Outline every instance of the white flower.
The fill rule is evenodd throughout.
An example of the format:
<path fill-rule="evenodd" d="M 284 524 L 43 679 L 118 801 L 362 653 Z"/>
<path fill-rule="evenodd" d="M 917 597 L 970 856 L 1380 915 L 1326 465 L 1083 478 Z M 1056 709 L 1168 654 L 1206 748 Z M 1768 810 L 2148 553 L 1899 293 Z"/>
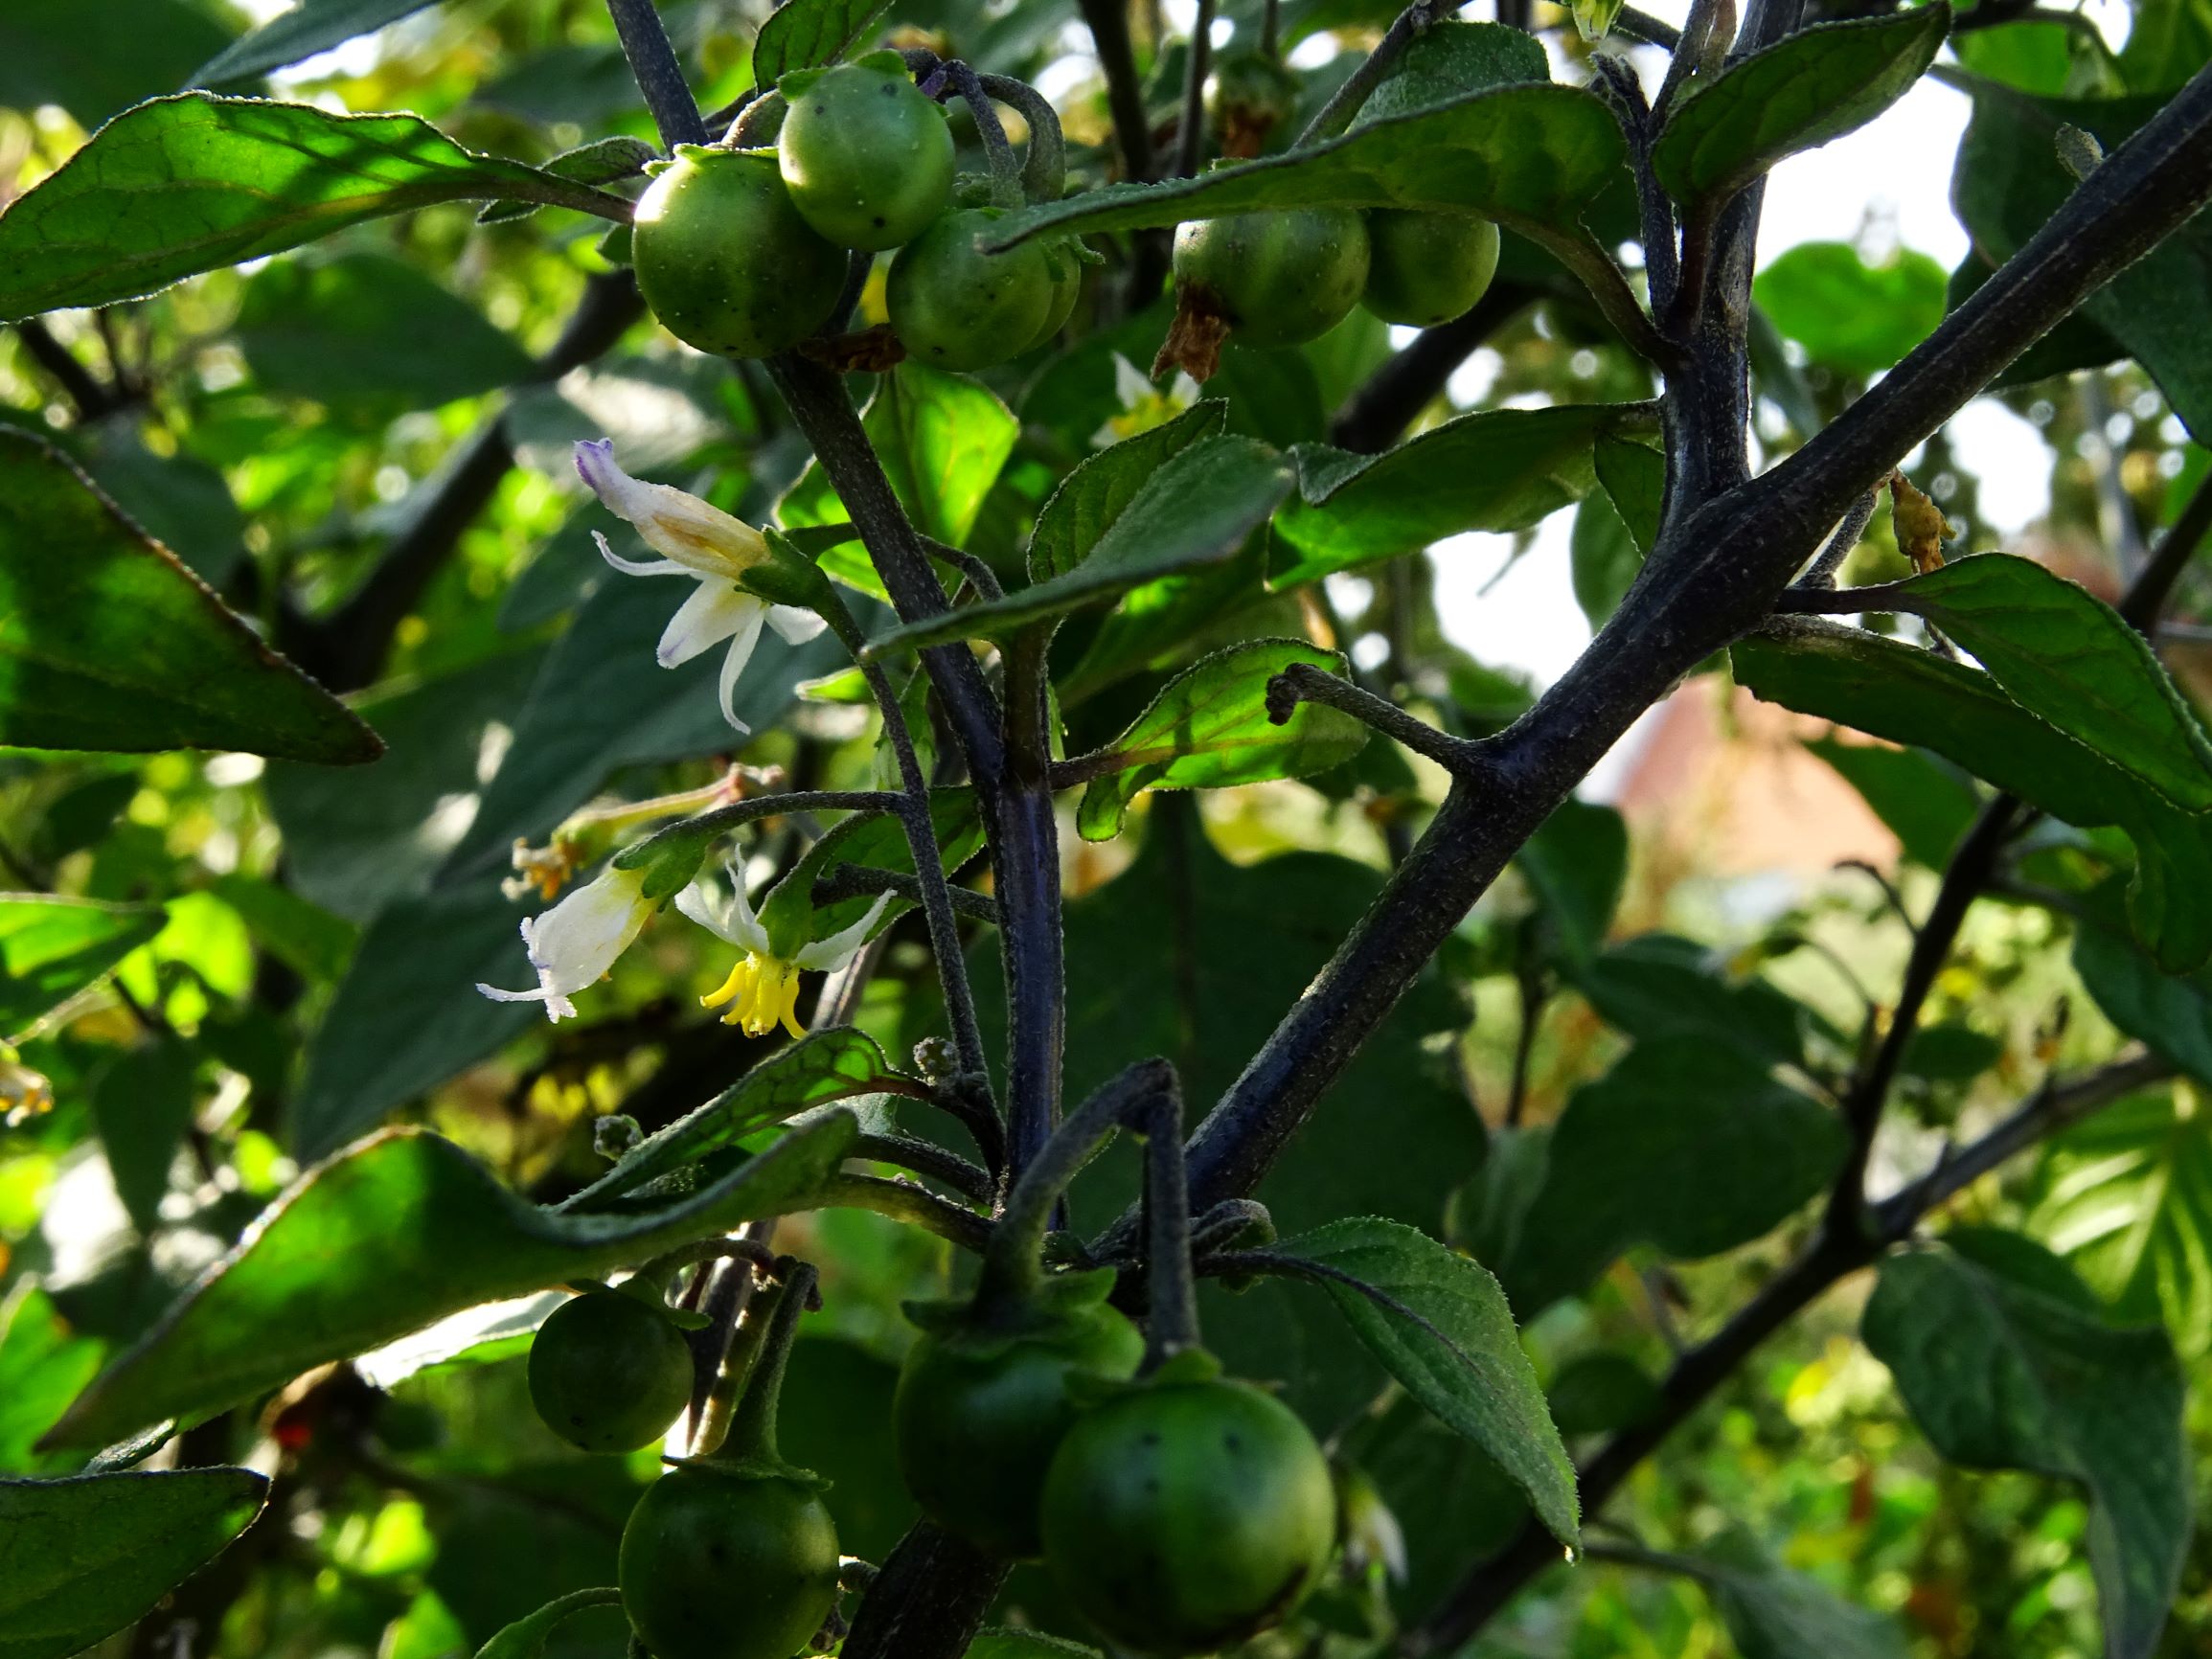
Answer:
<path fill-rule="evenodd" d="M 619 572 L 637 576 L 688 575 L 699 584 L 673 617 L 656 648 L 659 665 L 673 669 L 726 639 L 730 643 L 719 679 L 718 693 L 724 717 L 741 733 L 751 730 L 734 712 L 733 691 L 757 643 L 764 621 L 790 645 L 802 644 L 820 633 L 825 625 L 812 611 L 770 603 L 737 585 L 744 571 L 771 557 L 760 531 L 685 490 L 631 478 L 614 460 L 612 440 L 578 443 L 575 459 L 581 476 L 608 510 L 635 527 L 660 559 L 634 562 L 616 556 L 602 534 L 592 533 L 604 559 Z"/>
<path fill-rule="evenodd" d="M 696 882 L 686 888 L 675 898 L 676 909 L 745 953 L 718 990 L 700 999 L 703 1008 L 730 1007 L 721 1023 L 739 1026 L 750 1036 L 764 1035 L 780 1024 L 795 1038 L 805 1034 L 794 1014 L 801 970 L 833 971 L 844 966 L 861 949 L 892 897 L 882 894 L 858 921 L 830 937 L 804 945 L 787 958 L 779 955 L 746 898 L 741 876 L 733 882 L 730 900 L 720 901 Z"/>
<path fill-rule="evenodd" d="M 1092 436 L 1093 446 L 1106 447 L 1166 423 L 1191 407 L 1199 398 L 1199 387 L 1187 372 L 1179 371 L 1165 391 L 1155 388 L 1150 379 L 1125 356 L 1118 352 L 1113 354 L 1116 396 L 1124 412 L 1107 420 Z"/>
<path fill-rule="evenodd" d="M 476 988 L 485 997 L 503 1002 L 543 1001 L 552 1022 L 577 1014 L 569 995 L 601 979 L 637 936 L 657 904 L 642 894 L 647 871 L 610 868 L 538 916 L 522 920 L 519 930 L 539 983 L 535 990 L 513 991 L 479 983 Z"/>

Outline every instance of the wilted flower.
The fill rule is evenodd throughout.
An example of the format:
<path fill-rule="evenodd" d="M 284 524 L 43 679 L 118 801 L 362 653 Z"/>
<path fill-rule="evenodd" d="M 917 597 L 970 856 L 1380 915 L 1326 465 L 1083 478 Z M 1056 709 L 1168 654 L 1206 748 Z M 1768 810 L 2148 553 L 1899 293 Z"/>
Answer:
<path fill-rule="evenodd" d="M 486 997 L 502 1002 L 543 1001 L 552 1022 L 577 1014 L 570 994 L 600 980 L 637 936 L 657 903 L 643 895 L 648 871 L 610 868 L 542 914 L 520 922 L 520 933 L 539 984 L 534 990 L 513 991 L 479 983 L 475 989 Z"/>
<path fill-rule="evenodd" d="M 721 1022 L 741 1027 L 748 1035 L 764 1035 L 780 1024 L 794 1037 L 805 1034 L 794 1014 L 801 970 L 833 971 L 844 966 L 860 950 L 892 897 L 881 895 L 858 921 L 836 933 L 782 954 L 746 898 L 741 878 L 733 882 L 730 900 L 721 902 L 696 882 L 676 897 L 676 907 L 686 916 L 746 952 L 716 991 L 701 998 L 702 1006 L 712 1009 L 729 1005 Z"/>
<path fill-rule="evenodd" d="M 757 643 L 764 621 L 789 644 L 800 644 L 816 636 L 826 625 L 811 611 L 771 603 L 737 585 L 743 573 L 772 557 L 760 531 L 701 499 L 674 488 L 634 479 L 615 462 L 611 440 L 578 443 L 575 456 L 580 474 L 608 510 L 636 528 L 649 547 L 662 556 L 658 560 L 633 561 L 616 556 L 602 534 L 592 533 L 603 556 L 617 571 L 637 576 L 688 575 L 699 584 L 673 617 L 656 648 L 659 665 L 673 669 L 723 640 L 730 642 L 719 679 L 718 694 L 725 718 L 741 733 L 751 729 L 735 715 L 733 691 Z"/>

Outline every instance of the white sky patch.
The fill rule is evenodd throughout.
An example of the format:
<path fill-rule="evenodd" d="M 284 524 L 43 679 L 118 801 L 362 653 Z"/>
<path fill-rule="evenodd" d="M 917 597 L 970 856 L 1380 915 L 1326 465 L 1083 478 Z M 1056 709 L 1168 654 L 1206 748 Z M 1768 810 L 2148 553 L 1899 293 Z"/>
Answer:
<path fill-rule="evenodd" d="M 1979 481 L 1978 506 L 1981 519 L 2004 536 L 2014 536 L 2049 511 L 2052 453 L 2038 428 L 1993 398 L 1980 398 L 1965 406 L 1950 422 L 1948 430 L 1953 456 L 1961 467 Z"/>
<path fill-rule="evenodd" d="M 1572 590 L 1569 547 L 1572 510 L 1556 512 L 1539 527 L 1529 551 L 1500 575 L 1514 549 L 1513 536 L 1474 532 L 1450 537 L 1431 548 L 1440 625 L 1448 641 L 1491 667 L 1520 670 L 1543 687 L 1557 679 L 1589 643 L 1590 629 Z"/>

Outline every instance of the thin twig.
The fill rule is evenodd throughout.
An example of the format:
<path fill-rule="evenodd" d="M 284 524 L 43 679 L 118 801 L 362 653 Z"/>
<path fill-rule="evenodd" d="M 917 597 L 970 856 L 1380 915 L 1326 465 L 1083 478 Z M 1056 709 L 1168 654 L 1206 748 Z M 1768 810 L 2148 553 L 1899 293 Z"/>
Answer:
<path fill-rule="evenodd" d="M 1438 731 L 1397 705 L 1311 664 L 1294 664 L 1268 681 L 1265 698 L 1271 724 L 1287 725 L 1301 701 L 1321 704 L 1347 715 L 1461 777 L 1481 777 L 1484 759 L 1477 743 Z"/>
<path fill-rule="evenodd" d="M 673 150 L 678 144 L 705 145 L 709 135 L 653 0 L 606 0 L 627 60 L 660 132 L 664 146 Z"/>
<path fill-rule="evenodd" d="M 1417 0 L 1400 13 L 1371 53 L 1344 81 L 1299 136 L 1293 148 L 1304 148 L 1343 132 L 1413 40 L 1438 21 L 1455 13 L 1464 0 Z"/>
<path fill-rule="evenodd" d="M 817 907 L 849 898 L 889 893 L 918 905 L 922 903 L 921 883 L 912 873 L 842 863 L 817 881 L 812 894 Z M 999 918 L 996 903 L 991 897 L 961 886 L 950 886 L 947 892 L 953 911 L 963 917 L 995 926 Z"/>
<path fill-rule="evenodd" d="M 1185 82 L 1175 167 L 1175 175 L 1187 177 L 1196 175 L 1202 154 L 1204 127 L 1204 87 L 1209 66 L 1212 26 L 1215 14 L 1215 0 L 1199 0 L 1188 45 Z"/>

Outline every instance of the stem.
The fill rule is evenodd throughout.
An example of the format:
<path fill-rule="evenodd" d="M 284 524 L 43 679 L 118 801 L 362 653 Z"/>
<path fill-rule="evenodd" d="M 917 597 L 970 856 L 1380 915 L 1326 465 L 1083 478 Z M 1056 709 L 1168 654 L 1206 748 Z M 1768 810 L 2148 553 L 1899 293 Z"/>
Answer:
<path fill-rule="evenodd" d="M 2163 611 L 2176 583 L 2212 528 L 2212 474 L 2200 483 L 2118 605 L 2119 614 L 2141 631 L 2150 632 Z"/>
<path fill-rule="evenodd" d="M 1020 1173 L 994 1226 L 984 1258 L 974 1301 L 981 1307 L 1005 1307 L 1029 1297 L 1042 1281 L 1042 1245 L 1060 1196 L 1103 1142 L 1117 1128 L 1129 1123 L 1150 1102 L 1165 1095 L 1180 1099 L 1174 1070 L 1166 1060 L 1155 1058 L 1134 1063 L 1105 1083 L 1071 1113 Z"/>
<path fill-rule="evenodd" d="M 1060 1120 L 1065 1035 L 1065 974 L 1058 823 L 1053 805 L 1049 722 L 1048 630 L 1035 630 L 1015 641 L 1005 653 L 1006 745 L 1007 768 L 1000 804 L 1002 830 L 994 838 L 1010 1028 L 1007 1124 L 1011 1168 L 1018 1173 L 1040 1149 Z"/>
<path fill-rule="evenodd" d="M 924 1520 L 913 1526 L 882 1563 L 880 1572 L 855 1612 L 853 1626 L 842 1647 L 843 1659 L 962 1659 L 1012 1567 L 1009 1562 L 989 1556 Z"/>
<path fill-rule="evenodd" d="M 993 185 L 994 205 L 1011 209 L 1023 204 L 1023 170 L 1015 159 L 1003 126 L 976 71 L 964 61 L 956 59 L 943 63 L 940 71 L 968 105 L 985 150 Z"/>
<path fill-rule="evenodd" d="M 985 1169 L 933 1143 L 903 1134 L 876 1135 L 863 1133 L 855 1142 L 851 1157 L 898 1166 L 919 1174 L 932 1176 L 949 1186 L 972 1203 L 988 1205 L 995 1199 L 996 1183 Z"/>
<path fill-rule="evenodd" d="M 914 1182 L 898 1178 L 841 1173 L 831 1176 L 820 1192 L 820 1205 L 862 1209 L 921 1227 L 973 1254 L 985 1254 L 992 1244 L 995 1229 L 984 1217 Z"/>
<path fill-rule="evenodd" d="M 1280 0 L 1265 0 L 1259 49 L 1262 56 L 1270 63 L 1279 63 L 1281 59 L 1280 43 Z"/>
<path fill-rule="evenodd" d="M 670 826 L 621 852 L 614 861 L 617 868 L 634 869 L 652 862 L 655 849 L 693 843 L 702 844 L 754 820 L 811 811 L 898 812 L 905 798 L 890 791 L 847 790 L 843 791 L 789 791 L 753 796 L 722 806 Z"/>
<path fill-rule="evenodd" d="M 910 873 L 851 864 L 841 865 L 818 880 L 812 894 L 817 908 L 850 898 L 890 893 L 919 906 L 923 902 L 921 882 Z M 992 898 L 965 887 L 949 886 L 946 893 L 955 914 L 996 927 L 998 920 L 997 905 Z"/>
<path fill-rule="evenodd" d="M 710 135 L 652 0 L 606 0 L 624 52 L 667 148 L 673 150 L 678 144 L 705 145 Z"/>
<path fill-rule="evenodd" d="M 1058 201 L 1064 193 L 1065 168 L 1065 143 L 1060 120 L 1051 102 L 1029 83 L 1009 76 L 983 74 L 978 78 L 982 88 L 990 97 L 1020 112 L 1030 133 L 1021 173 L 1025 197 L 1032 203 Z"/>
<path fill-rule="evenodd" d="M 1310 664 L 1294 664 L 1268 681 L 1266 703 L 1271 724 L 1286 725 L 1300 702 L 1311 702 L 1336 709 L 1459 776 L 1480 775 L 1481 753 L 1476 743 L 1449 736 L 1424 722 L 1397 705 Z"/>
<path fill-rule="evenodd" d="M 1879 489 L 1870 489 L 1847 512 L 1826 543 L 1793 587 L 1809 589 L 1833 588 L 1836 572 L 1862 536 L 1876 511 L 1879 499 Z"/>
<path fill-rule="evenodd" d="M 1195 176 L 1202 155 L 1204 121 L 1203 99 L 1211 48 L 1211 34 L 1215 13 L 1215 0 L 1197 0 L 1197 13 L 1188 44 L 1185 84 L 1175 169 L 1176 176 Z"/>
<path fill-rule="evenodd" d="M 1399 14 L 1367 58 L 1344 81 L 1300 135 L 1292 148 L 1301 148 L 1343 132 L 1413 40 L 1434 23 L 1454 13 L 1464 0 L 1417 0 Z"/>
<path fill-rule="evenodd" d="M 779 1398 L 788 1356 L 801 1319 L 810 1303 L 818 1305 L 816 1269 L 810 1263 L 786 1257 L 783 1277 L 773 1300 L 759 1322 L 763 1328 L 762 1343 L 719 1456 L 774 1463 L 780 1461 L 777 1434 Z"/>
<path fill-rule="evenodd" d="M 849 607 L 832 588 L 825 618 L 855 658 L 878 704 L 885 735 L 892 747 L 903 788 L 898 810 L 915 867 L 916 882 L 962 1071 L 979 1077 L 984 1097 L 990 1098 L 988 1065 L 942 851 L 934 825 L 927 776 L 924 772 L 899 697 L 879 661 L 862 656 L 866 641 Z"/>
<path fill-rule="evenodd" d="M 1149 1375 L 1176 1354 L 1200 1345 L 1191 1242 L 1191 1218 L 1182 1143 L 1182 1102 L 1171 1071 L 1167 1088 L 1152 1094 L 1136 1111 L 1146 1142 L 1143 1201 L 1148 1230 L 1147 1288 L 1150 1303 L 1146 1351 L 1138 1375 Z"/>
<path fill-rule="evenodd" d="M 1519 1127 L 1524 1113 L 1533 1051 L 1547 997 L 1546 979 L 1540 968 L 1516 975 L 1520 1005 L 1520 1017 L 1513 1059 L 1508 1101 L 1502 1122 L 1505 1127 Z"/>
<path fill-rule="evenodd" d="M 1141 77 L 1136 65 L 1125 0 L 1079 0 L 1079 8 L 1092 38 L 1094 49 L 1106 82 L 1108 106 L 1126 178 L 1136 183 L 1152 179 L 1154 166 L 1149 120 L 1145 110 Z"/>

